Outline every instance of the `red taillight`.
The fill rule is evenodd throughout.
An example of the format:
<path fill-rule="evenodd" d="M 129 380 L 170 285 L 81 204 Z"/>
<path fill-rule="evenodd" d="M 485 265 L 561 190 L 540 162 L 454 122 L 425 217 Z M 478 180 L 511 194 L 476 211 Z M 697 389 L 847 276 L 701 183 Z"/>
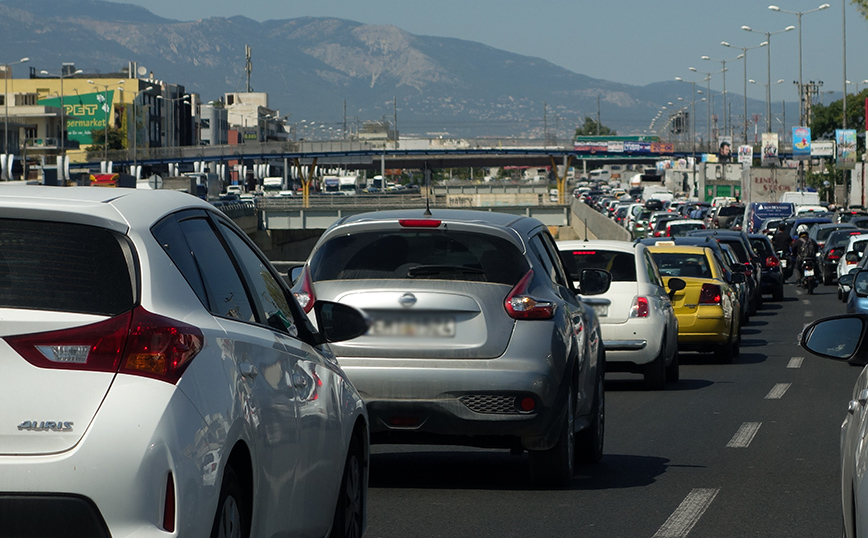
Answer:
<path fill-rule="evenodd" d="M 399 219 L 399 224 L 403 227 L 416 227 L 431 228 L 435 228 L 440 226 L 441 222 L 440 220 L 428 219 Z"/>
<path fill-rule="evenodd" d="M 641 296 L 637 296 L 634 300 L 630 312 L 630 318 L 647 318 L 650 314 L 649 303 L 647 297 Z"/>
<path fill-rule="evenodd" d="M 175 528 L 175 494 L 173 476 L 170 471 L 167 478 L 163 516 L 163 521 L 162 523 L 163 529 L 169 532 L 174 532 Z"/>
<path fill-rule="evenodd" d="M 765 262 L 766 267 L 773 268 L 777 267 L 780 265 L 780 261 L 777 257 L 773 256 L 769 256 L 766 260 L 766 264 Z"/>
<path fill-rule="evenodd" d="M 509 316 L 515 319 L 530 320 L 551 319 L 554 315 L 555 308 L 553 302 L 540 301 L 526 294 L 529 286 L 533 278 L 533 272 L 531 269 L 510 292 L 506 298 L 504 304 L 506 310 Z"/>
<path fill-rule="evenodd" d="M 300 291 L 293 292 L 297 301 L 305 313 L 309 313 L 313 308 L 316 298 L 312 286 L 309 266 L 305 266 L 302 271 L 300 286 Z"/>
<path fill-rule="evenodd" d="M 722 294 L 720 285 L 710 284 L 703 284 L 701 290 L 699 300 L 699 304 L 703 305 L 714 304 L 720 304 L 722 300 Z"/>
<path fill-rule="evenodd" d="M 177 382 L 185 369 L 202 348 L 205 338 L 198 328 L 151 313 L 138 306 L 131 311 L 102 322 L 76 328 L 5 338 L 8 344 L 35 367 L 46 368 L 111 372 L 115 371 L 154 378 L 171 383 Z"/>

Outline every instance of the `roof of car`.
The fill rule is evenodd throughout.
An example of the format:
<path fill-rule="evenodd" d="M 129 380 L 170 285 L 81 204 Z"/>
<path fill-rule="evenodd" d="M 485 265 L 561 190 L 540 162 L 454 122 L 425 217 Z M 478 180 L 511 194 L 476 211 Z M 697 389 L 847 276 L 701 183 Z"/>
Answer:
<path fill-rule="evenodd" d="M 400 219 L 426 219 L 457 222 L 476 223 L 515 229 L 520 232 L 526 232 L 543 224 L 535 218 L 498 212 L 454 209 L 431 209 L 429 215 L 425 208 L 404 209 L 368 212 L 345 217 L 335 222 L 330 228 L 351 224 L 396 221 Z"/>
<path fill-rule="evenodd" d="M 569 249 L 580 249 L 589 248 L 602 249 L 623 252 L 633 252 L 637 249 L 637 244 L 632 242 L 611 240 L 569 240 L 565 241 L 557 241 L 556 244 L 560 250 Z"/>

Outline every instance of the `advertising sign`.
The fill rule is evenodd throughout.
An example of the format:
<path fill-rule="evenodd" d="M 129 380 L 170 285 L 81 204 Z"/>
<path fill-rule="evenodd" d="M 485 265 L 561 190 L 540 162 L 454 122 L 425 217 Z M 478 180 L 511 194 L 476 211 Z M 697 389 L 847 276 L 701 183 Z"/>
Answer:
<path fill-rule="evenodd" d="M 811 155 L 814 157 L 818 157 L 835 158 L 835 141 L 827 140 L 821 141 L 813 141 L 811 145 Z"/>
<path fill-rule="evenodd" d="M 762 164 L 765 165 L 779 164 L 778 152 L 779 142 L 777 133 L 762 133 Z"/>
<path fill-rule="evenodd" d="M 808 160 L 811 156 L 811 129 L 808 127 L 797 126 L 792 128 L 793 152 L 793 159 L 798 160 Z"/>
<path fill-rule="evenodd" d="M 624 153 L 624 141 L 607 141 L 607 151 L 610 153 Z"/>
<path fill-rule="evenodd" d="M 64 97 L 63 102 L 67 134 L 69 140 L 78 142 L 83 146 L 94 144 L 91 132 L 95 129 L 103 131 L 111 113 L 114 91 L 107 92 L 97 92 Z M 37 101 L 40 106 L 48 106 L 61 107 L 61 101 L 58 96 Z"/>
<path fill-rule="evenodd" d="M 749 145 L 741 145 L 738 149 L 738 163 L 744 164 L 751 165 L 753 160 L 753 147 Z"/>
<path fill-rule="evenodd" d="M 719 162 L 723 163 L 727 163 L 731 161 L 732 157 L 732 136 L 720 136 L 719 139 L 720 140 L 718 156 Z"/>
<path fill-rule="evenodd" d="M 845 169 L 854 169 L 856 158 L 856 134 L 855 130 L 846 129 L 838 129 L 836 133 L 837 159 L 836 164 L 838 168 Z"/>
<path fill-rule="evenodd" d="M 624 151 L 634 153 L 651 153 L 651 143 L 642 141 L 624 141 Z"/>

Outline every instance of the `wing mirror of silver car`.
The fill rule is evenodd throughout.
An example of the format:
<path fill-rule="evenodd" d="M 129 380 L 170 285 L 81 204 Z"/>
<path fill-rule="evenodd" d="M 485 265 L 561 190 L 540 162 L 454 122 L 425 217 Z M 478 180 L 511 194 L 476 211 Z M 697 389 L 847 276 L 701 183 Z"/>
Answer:
<path fill-rule="evenodd" d="M 865 345 L 865 335 L 868 324 L 868 314 L 851 314 L 820 319 L 805 327 L 800 336 L 800 345 L 809 352 L 824 357 L 848 361 L 852 366 L 865 366 L 868 362 L 868 350 Z"/>
<path fill-rule="evenodd" d="M 579 294 L 584 295 L 599 295 L 608 291 L 611 285 L 612 279 L 611 273 L 602 269 L 583 269 L 576 287 Z"/>
<path fill-rule="evenodd" d="M 319 332 L 327 342 L 338 342 L 353 339 L 366 333 L 370 326 L 370 320 L 364 313 L 353 307 L 339 303 L 329 301 L 317 300 L 314 305 L 313 310 L 316 317 Z"/>
<path fill-rule="evenodd" d="M 673 300 L 676 292 L 685 289 L 686 285 L 685 281 L 677 277 L 673 277 L 669 279 L 668 285 L 669 289 L 668 296 L 670 300 Z"/>

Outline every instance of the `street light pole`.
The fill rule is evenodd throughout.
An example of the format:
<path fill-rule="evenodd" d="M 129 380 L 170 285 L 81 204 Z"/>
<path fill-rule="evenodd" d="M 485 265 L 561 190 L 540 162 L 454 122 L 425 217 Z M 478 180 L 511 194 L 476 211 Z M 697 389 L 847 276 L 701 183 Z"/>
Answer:
<path fill-rule="evenodd" d="M 711 142 L 711 97 L 710 84 L 711 76 L 715 73 L 709 72 L 698 71 L 695 67 L 689 67 L 689 70 L 697 73 L 705 75 L 705 79 L 707 83 L 707 93 L 706 97 L 707 109 L 707 139 L 706 143 L 709 144 L 709 149 Z"/>
<path fill-rule="evenodd" d="M 744 143 L 748 145 L 748 124 L 747 101 L 747 82 L 748 82 L 746 65 L 747 61 L 747 51 L 752 49 L 764 47 L 769 44 L 765 42 L 753 47 L 735 47 L 724 40 L 721 45 L 732 48 L 736 48 L 743 51 L 742 55 L 744 56 L 743 67 L 744 71 L 743 106 L 744 111 L 743 126 Z"/>
<path fill-rule="evenodd" d="M 104 161 L 106 164 L 106 172 L 108 172 L 108 146 L 109 142 L 108 138 L 109 128 L 109 116 L 110 108 L 108 98 L 108 89 L 112 84 L 97 84 L 92 80 L 88 80 L 89 83 L 99 88 L 103 88 L 104 92 L 104 100 L 103 107 L 105 120 L 104 131 Z M 117 84 L 124 85 L 124 80 L 119 80 Z"/>
<path fill-rule="evenodd" d="M 5 111 L 4 130 L 4 143 L 3 154 L 9 154 L 8 129 L 8 102 L 9 98 L 8 87 L 8 83 L 10 71 L 10 66 L 22 63 L 29 61 L 29 57 L 25 57 L 15 62 L 3 64 L 4 70 L 4 107 Z M 11 176 L 11 169 L 10 171 L 10 178 Z"/>
<path fill-rule="evenodd" d="M 800 125 L 805 126 L 805 108 L 803 90 L 802 55 L 802 28 L 801 21 L 804 14 L 815 12 L 829 8 L 831 4 L 825 3 L 816 8 L 810 10 L 797 12 L 785 10 L 775 5 L 771 5 L 767 8 L 770 10 L 797 15 L 797 20 L 799 39 L 799 79 L 798 84 L 800 104 Z"/>
<path fill-rule="evenodd" d="M 755 30 L 750 27 L 745 25 L 740 28 L 746 31 L 760 34 L 766 36 L 767 50 L 767 84 L 766 107 L 767 132 L 771 134 L 771 86 L 770 63 L 771 59 L 770 52 L 770 39 L 771 35 L 777 34 L 789 31 L 794 30 L 796 26 L 789 26 L 782 30 L 771 32 L 764 32 Z"/>
<path fill-rule="evenodd" d="M 723 131 L 725 135 L 728 131 L 728 124 L 726 94 L 726 86 L 725 82 L 726 76 L 726 62 L 733 61 L 744 58 L 744 53 L 734 58 L 720 60 L 711 58 L 708 56 L 702 56 L 701 59 L 711 61 L 719 61 L 722 63 L 723 83 L 723 105 L 724 127 Z"/>
<path fill-rule="evenodd" d="M 66 173 L 66 155 L 65 151 L 66 135 L 66 120 L 65 113 L 64 90 L 63 83 L 65 75 L 62 67 L 59 75 L 60 83 L 60 107 L 61 111 L 60 134 L 60 161 L 58 164 L 58 180 L 67 180 Z M 79 69 L 69 74 L 70 76 L 82 73 L 84 71 Z M 47 70 L 41 70 L 40 73 L 44 75 L 51 75 Z"/>

